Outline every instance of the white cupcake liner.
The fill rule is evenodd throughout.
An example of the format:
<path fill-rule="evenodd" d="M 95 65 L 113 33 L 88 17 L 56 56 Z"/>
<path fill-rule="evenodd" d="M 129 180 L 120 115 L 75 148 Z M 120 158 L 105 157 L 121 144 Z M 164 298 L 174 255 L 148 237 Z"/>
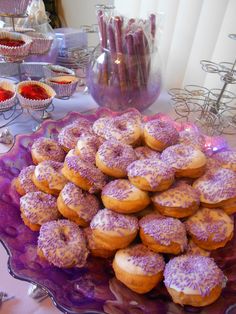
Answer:
<path fill-rule="evenodd" d="M 37 81 L 21 81 L 17 86 L 17 91 L 16 89 L 17 94 L 21 107 L 25 109 L 38 110 L 43 110 L 47 108 L 51 103 L 56 94 L 54 90 L 51 87 L 44 83 Z M 23 97 L 20 92 L 22 87 L 26 85 L 34 85 L 32 84 L 36 84 L 44 88 L 50 97 L 48 99 L 42 100 L 34 100 Z"/>
<path fill-rule="evenodd" d="M 45 81 L 45 82 L 54 89 L 56 93 L 56 97 L 70 97 L 75 92 L 79 81 L 78 78 L 77 78 L 73 76 L 58 76 L 56 77 L 47 78 Z M 60 82 L 61 81 L 71 81 L 71 83 L 67 84 L 58 84 L 54 82 L 51 82 L 51 80 Z"/>
<path fill-rule="evenodd" d="M 0 0 L 0 13 L 3 14 L 16 15 L 20 15 L 25 14 L 30 1 L 31 0 Z"/>
<path fill-rule="evenodd" d="M 69 75 L 71 76 L 75 76 L 75 72 L 71 69 L 62 66 L 56 65 L 51 65 L 53 64 L 44 66 L 44 74 L 46 78 L 61 76 L 65 76 Z M 62 72 L 66 72 L 66 74 L 64 73 Z M 56 71 L 58 72 L 55 72 Z"/>
<path fill-rule="evenodd" d="M 32 41 L 30 37 L 19 33 L 15 33 L 3 31 L 0 31 L 0 39 L 5 38 L 7 38 L 15 40 L 22 40 L 25 42 L 22 46 L 16 47 L 10 47 L 2 45 L 0 45 L 0 55 L 1 55 L 8 61 L 18 61 L 24 59 L 27 55 L 28 57 L 30 49 L 32 42 Z"/>
<path fill-rule="evenodd" d="M 0 87 L 6 90 L 8 90 L 14 93 L 14 95 L 10 98 L 4 101 L 0 101 L 0 112 L 3 112 L 8 110 L 12 108 L 16 103 L 16 89 L 14 84 L 6 80 L 1 80 L 0 83 Z"/>
<path fill-rule="evenodd" d="M 44 54 L 49 51 L 53 42 L 53 37 L 35 32 L 30 32 L 26 34 L 31 37 L 32 41 L 32 43 L 30 49 L 30 54 L 35 54 L 39 55 L 40 54 Z"/>

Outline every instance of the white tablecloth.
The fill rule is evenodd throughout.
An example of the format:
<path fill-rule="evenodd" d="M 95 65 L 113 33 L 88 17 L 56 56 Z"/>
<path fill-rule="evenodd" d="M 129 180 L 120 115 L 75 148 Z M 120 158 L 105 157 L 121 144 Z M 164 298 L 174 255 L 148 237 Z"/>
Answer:
<path fill-rule="evenodd" d="M 25 282 L 12 278 L 7 271 L 7 255 L 4 248 L 0 245 L 0 290 L 6 292 L 11 296 L 15 296 L 15 299 L 5 302 L 0 309 L 0 313 L 9 314 L 57 314 L 61 313 L 52 303 L 52 302 L 49 298 L 40 303 L 37 302 L 27 295 L 29 284 Z M 97 108 L 96 104 L 89 95 L 83 95 L 82 93 L 78 93 L 68 100 L 54 100 L 55 109 L 52 113 L 52 119 L 58 119 L 64 117 L 66 113 L 72 111 L 85 112 Z M 14 135 L 24 133 L 32 132 L 32 129 L 37 123 L 30 118 L 27 114 L 25 114 L 15 121 L 13 125 L 9 126 L 9 129 Z M 174 114 L 169 103 L 168 97 L 166 93 L 162 93 L 156 103 L 151 106 L 144 114 L 152 114 L 158 112 L 163 112 L 168 114 L 171 116 Z M 6 152 L 10 149 L 10 146 L 0 144 L 0 154 Z M 236 142 L 233 136 L 227 138 L 235 148 Z M 0 125 L 2 122 L 1 117 L 0 119 Z"/>

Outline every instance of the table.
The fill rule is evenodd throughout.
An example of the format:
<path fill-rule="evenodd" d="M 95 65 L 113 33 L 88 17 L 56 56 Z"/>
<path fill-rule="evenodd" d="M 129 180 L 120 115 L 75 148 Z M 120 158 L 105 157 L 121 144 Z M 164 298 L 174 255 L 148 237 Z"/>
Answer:
<path fill-rule="evenodd" d="M 0 309 L 0 313 L 9 314 L 57 314 L 61 313 L 53 304 L 49 298 L 39 303 L 27 295 L 27 292 L 29 287 L 29 283 L 15 279 L 7 272 L 7 254 L 4 248 L 0 245 L 0 290 L 6 292 L 11 296 L 15 296 L 15 298 L 4 303 Z M 52 113 L 52 119 L 59 119 L 65 116 L 67 112 L 74 111 L 85 113 L 92 110 L 96 110 L 98 106 L 93 100 L 90 95 L 86 95 L 82 93 L 75 93 L 71 99 L 67 100 L 63 100 L 55 99 L 54 104 L 56 109 Z M 9 126 L 9 129 L 14 135 L 22 133 L 28 133 L 32 132 L 32 128 L 37 124 L 27 114 L 23 114 L 13 125 Z M 144 113 L 148 115 L 158 112 L 163 112 L 172 116 L 174 116 L 174 112 L 171 107 L 167 93 L 163 92 L 155 103 L 147 110 Z M 231 147 L 236 148 L 236 142 L 233 135 L 227 137 Z M 12 146 L 0 144 L 0 154 L 8 151 Z"/>

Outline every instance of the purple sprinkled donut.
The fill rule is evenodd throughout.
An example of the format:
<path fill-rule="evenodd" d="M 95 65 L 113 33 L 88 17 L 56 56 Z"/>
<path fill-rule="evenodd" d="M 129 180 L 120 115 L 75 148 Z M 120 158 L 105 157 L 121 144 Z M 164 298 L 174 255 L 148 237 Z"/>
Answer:
<path fill-rule="evenodd" d="M 95 164 L 95 156 L 99 148 L 103 141 L 102 142 L 101 138 L 96 135 L 90 134 L 82 134 L 79 138 L 77 142 L 76 147 L 75 149 L 79 156 L 83 159 L 94 164 Z"/>
<path fill-rule="evenodd" d="M 39 162 L 43 160 L 53 160 L 58 162 L 62 162 L 63 161 L 65 157 L 65 153 L 58 143 L 58 142 L 53 139 L 42 137 L 34 141 L 34 142 L 31 149 L 32 155 L 32 156 L 39 155 L 41 160 Z"/>
<path fill-rule="evenodd" d="M 33 176 L 35 170 L 35 166 L 34 165 L 30 165 L 30 166 L 23 168 L 18 176 L 18 179 L 21 186 L 22 186 L 26 193 L 30 192 L 34 192 L 38 191 L 38 189 L 34 184 L 32 180 L 32 176 Z"/>
<path fill-rule="evenodd" d="M 234 171 L 236 171 L 236 151 L 226 151 L 222 152 L 219 152 L 213 155 L 212 158 L 218 161 L 222 167 L 230 169 Z"/>

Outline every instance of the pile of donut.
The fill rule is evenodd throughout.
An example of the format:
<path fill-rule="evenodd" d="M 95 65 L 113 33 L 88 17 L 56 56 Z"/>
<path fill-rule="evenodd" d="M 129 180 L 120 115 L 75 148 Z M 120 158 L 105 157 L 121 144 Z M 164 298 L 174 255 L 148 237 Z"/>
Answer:
<path fill-rule="evenodd" d="M 219 152 L 208 158 L 204 153 L 204 137 L 193 131 L 178 132 L 172 123 L 155 119 L 145 122 L 139 112 L 128 112 L 115 117 L 102 117 L 93 122 L 81 117 L 62 128 L 56 140 L 49 138 L 39 138 L 32 143 L 31 152 L 33 164 L 23 169 L 13 183 L 17 191 L 21 195 L 20 202 L 21 217 L 30 230 L 39 231 L 38 244 L 38 255 L 57 267 L 67 268 L 84 266 L 88 255 L 114 259 L 112 264 L 116 278 L 132 290 L 141 294 L 149 292 L 163 279 L 166 287 L 174 302 L 184 305 L 203 306 L 213 303 L 220 295 L 226 284 L 227 278 L 209 255 L 211 251 L 223 247 L 232 239 L 234 230 L 233 214 L 236 210 L 236 152 L 231 151 Z"/>

